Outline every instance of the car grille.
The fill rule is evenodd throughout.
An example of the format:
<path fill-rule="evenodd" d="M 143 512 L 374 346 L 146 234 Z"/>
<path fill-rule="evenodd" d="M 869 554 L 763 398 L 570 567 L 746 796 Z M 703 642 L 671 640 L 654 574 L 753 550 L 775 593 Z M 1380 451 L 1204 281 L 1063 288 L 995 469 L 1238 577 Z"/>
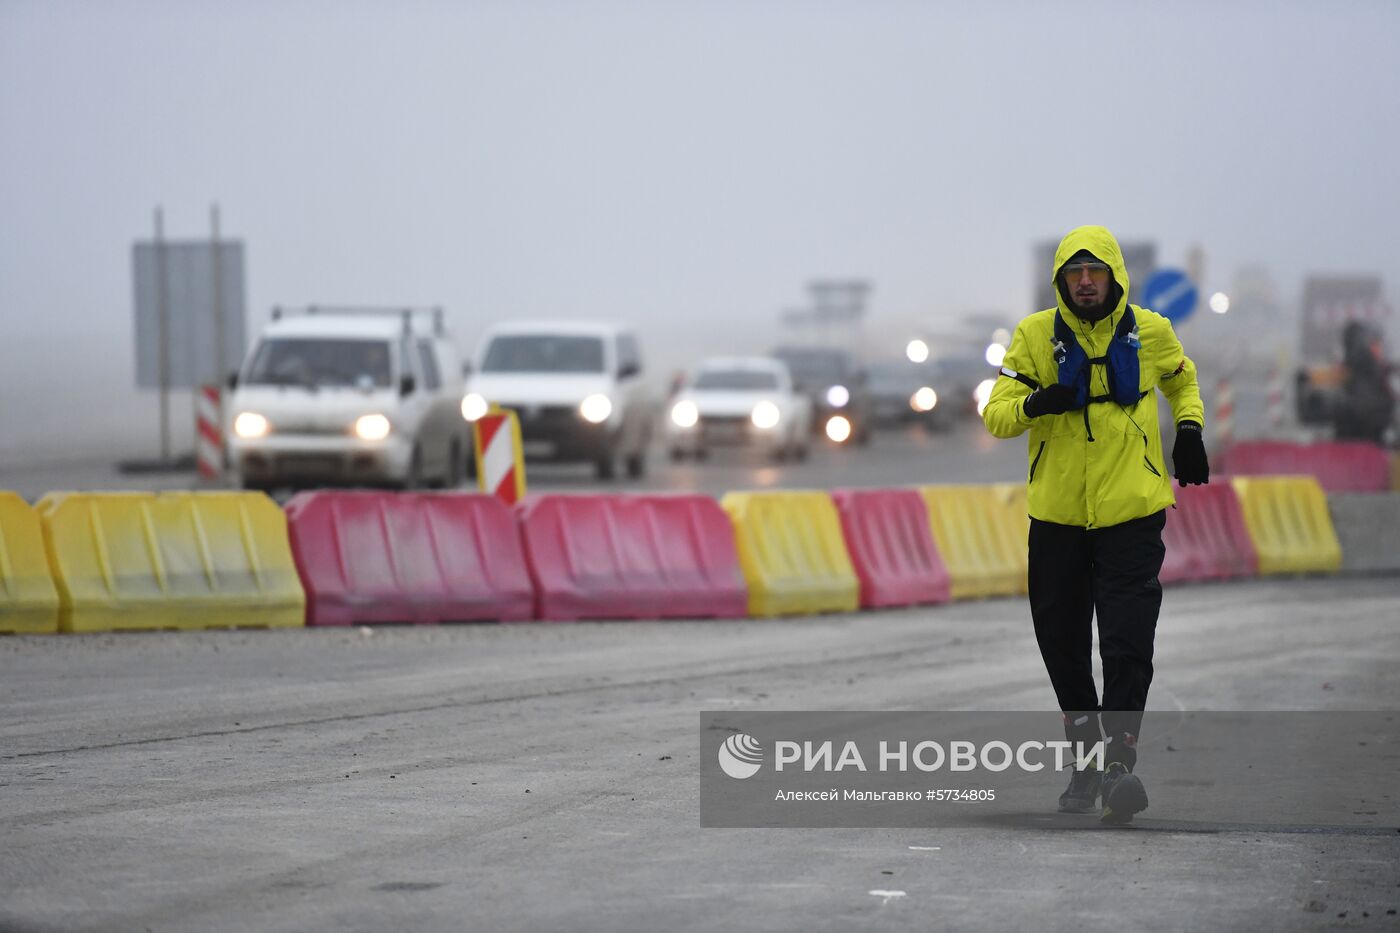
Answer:
<path fill-rule="evenodd" d="M 501 407 L 512 409 L 517 413 L 522 429 L 532 428 L 545 429 L 574 426 L 582 421 L 577 408 L 573 406 L 545 405 L 513 405 L 505 404 Z"/>
<path fill-rule="evenodd" d="M 748 416 L 740 415 L 726 416 L 708 415 L 701 417 L 699 424 L 702 438 L 707 441 L 716 442 L 730 441 L 735 442 L 746 440 L 749 434 L 750 420 Z"/>

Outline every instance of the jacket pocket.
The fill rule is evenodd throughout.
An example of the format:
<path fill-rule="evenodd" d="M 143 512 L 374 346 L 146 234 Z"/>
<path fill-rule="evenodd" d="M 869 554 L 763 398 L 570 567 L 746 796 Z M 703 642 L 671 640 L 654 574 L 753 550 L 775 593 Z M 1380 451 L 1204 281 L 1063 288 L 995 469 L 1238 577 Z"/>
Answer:
<path fill-rule="evenodd" d="M 1148 470 L 1152 472 L 1156 476 L 1160 478 L 1162 475 L 1160 471 L 1154 466 L 1148 457 L 1144 454 L 1144 463 Z"/>
<path fill-rule="evenodd" d="M 1037 468 L 1045 449 L 1046 441 L 1041 441 L 1036 455 L 1031 464 L 1028 479 L 1028 484 L 1034 481 Z"/>

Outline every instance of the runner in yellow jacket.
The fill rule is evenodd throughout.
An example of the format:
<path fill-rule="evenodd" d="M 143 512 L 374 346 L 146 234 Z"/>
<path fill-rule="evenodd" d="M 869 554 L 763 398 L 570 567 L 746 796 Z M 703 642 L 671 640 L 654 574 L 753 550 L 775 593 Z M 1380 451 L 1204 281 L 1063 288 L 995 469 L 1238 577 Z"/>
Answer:
<path fill-rule="evenodd" d="M 1158 576 L 1165 553 L 1161 537 L 1166 508 L 1175 502 L 1163 455 L 1156 391 L 1167 397 L 1177 429 L 1173 455 L 1175 477 L 1181 485 L 1208 483 L 1209 467 L 1201 436 L 1203 412 L 1194 363 L 1186 356 L 1168 320 L 1153 311 L 1128 304 L 1129 280 L 1118 243 L 1106 228 L 1086 225 L 1068 233 L 1057 248 L 1052 271 L 1058 306 L 1027 316 L 1018 326 L 983 415 L 988 428 L 996 437 L 1009 438 L 1028 432 L 1029 596 L 1037 641 L 1064 717 L 1067 739 L 1091 745 L 1107 737 L 1106 770 L 1077 769 L 1059 803 L 1063 812 L 1091 812 L 1101 795 L 1105 822 L 1125 822 L 1148 805 L 1145 789 L 1135 774 L 1136 743 L 1152 675 L 1153 644 L 1162 595 Z M 1104 683 L 1102 705 L 1092 677 L 1092 624 L 1097 612 Z"/>

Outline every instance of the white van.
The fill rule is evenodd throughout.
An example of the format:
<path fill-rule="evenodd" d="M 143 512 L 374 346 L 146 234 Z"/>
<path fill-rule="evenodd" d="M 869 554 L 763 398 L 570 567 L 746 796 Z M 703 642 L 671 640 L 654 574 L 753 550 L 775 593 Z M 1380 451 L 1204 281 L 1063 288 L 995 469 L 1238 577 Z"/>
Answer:
<path fill-rule="evenodd" d="M 265 489 L 287 486 L 388 484 L 411 489 L 429 483 L 451 487 L 461 483 L 471 448 L 470 431 L 458 412 L 463 389 L 463 370 L 459 354 L 445 331 L 441 310 L 308 308 L 294 313 L 274 309 L 273 318 L 253 345 L 239 373 L 230 379 L 226 432 L 230 473 L 240 488 Z"/>
<path fill-rule="evenodd" d="M 481 340 L 461 405 L 461 416 L 470 422 L 479 419 L 492 403 L 518 412 L 526 459 L 562 462 L 591 462 L 599 479 L 613 479 L 621 465 L 631 479 L 644 475 L 654 416 L 653 406 L 644 384 L 642 360 L 635 334 L 619 326 L 599 323 L 549 322 L 517 322 L 493 326 Z"/>

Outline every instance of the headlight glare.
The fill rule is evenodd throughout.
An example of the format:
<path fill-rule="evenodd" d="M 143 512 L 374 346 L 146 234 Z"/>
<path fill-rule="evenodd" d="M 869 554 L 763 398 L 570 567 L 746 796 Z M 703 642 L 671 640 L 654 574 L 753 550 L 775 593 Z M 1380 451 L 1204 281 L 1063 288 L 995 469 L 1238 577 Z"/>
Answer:
<path fill-rule="evenodd" d="M 826 399 L 829 405 L 834 408 L 843 408 L 850 402 L 850 392 L 845 386 L 837 384 L 829 387 L 826 393 Z"/>
<path fill-rule="evenodd" d="M 766 400 L 758 403 L 754 408 L 751 415 L 751 421 L 757 428 L 767 430 L 777 426 L 781 418 L 781 411 L 775 403 Z"/>
<path fill-rule="evenodd" d="M 601 393 L 596 393 L 586 397 L 581 404 L 579 410 L 583 418 L 591 423 L 597 424 L 606 421 L 611 414 L 613 409 L 611 401 L 607 396 Z"/>
<path fill-rule="evenodd" d="M 473 392 L 466 395 L 461 404 L 461 412 L 464 419 L 469 422 L 475 422 L 489 412 L 489 405 L 487 401 L 482 395 Z"/>
<path fill-rule="evenodd" d="M 915 411 L 922 412 L 927 412 L 933 410 L 937 403 L 937 394 L 933 388 L 925 386 L 918 389 L 911 397 L 911 406 Z"/>
<path fill-rule="evenodd" d="M 827 437 L 834 442 L 842 443 L 850 438 L 852 431 L 851 421 L 842 415 L 834 415 L 827 420 L 825 430 Z"/>
<path fill-rule="evenodd" d="M 391 426 L 389 419 L 381 414 L 376 413 L 364 415 L 358 418 L 354 425 L 354 432 L 360 439 L 368 441 L 377 441 L 385 439 L 390 434 Z"/>
<path fill-rule="evenodd" d="M 233 425 L 234 433 L 239 437 L 245 439 L 256 439 L 267 435 L 271 428 L 265 416 L 252 412 L 241 412 L 235 419 Z"/>
<path fill-rule="evenodd" d="M 698 423 L 699 417 L 698 407 L 692 402 L 687 400 L 677 401 L 671 410 L 671 421 L 680 428 L 689 428 L 694 426 Z"/>

